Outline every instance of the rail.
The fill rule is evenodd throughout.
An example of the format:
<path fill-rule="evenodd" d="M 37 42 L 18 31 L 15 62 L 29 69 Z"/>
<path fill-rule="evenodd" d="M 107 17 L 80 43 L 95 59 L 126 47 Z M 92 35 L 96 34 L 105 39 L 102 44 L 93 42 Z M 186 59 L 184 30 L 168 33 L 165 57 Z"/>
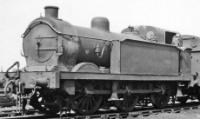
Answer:
<path fill-rule="evenodd" d="M 2 108 L 0 111 L 0 118 L 3 119 L 39 119 L 37 118 L 44 119 L 127 119 L 139 117 L 144 117 L 152 115 L 155 115 L 163 113 L 179 113 L 190 110 L 200 109 L 200 103 L 198 102 L 194 102 L 192 103 L 188 103 L 184 105 L 179 104 L 171 105 L 161 109 L 156 109 L 152 107 L 148 107 L 140 109 L 138 108 L 131 112 L 120 112 L 116 111 L 102 112 L 98 112 L 97 114 L 89 115 L 79 115 L 69 114 L 53 116 L 42 114 L 41 114 L 36 111 L 32 110 L 28 112 L 24 113 L 15 111 L 13 111 L 13 109 L 6 108 L 3 112 Z"/>

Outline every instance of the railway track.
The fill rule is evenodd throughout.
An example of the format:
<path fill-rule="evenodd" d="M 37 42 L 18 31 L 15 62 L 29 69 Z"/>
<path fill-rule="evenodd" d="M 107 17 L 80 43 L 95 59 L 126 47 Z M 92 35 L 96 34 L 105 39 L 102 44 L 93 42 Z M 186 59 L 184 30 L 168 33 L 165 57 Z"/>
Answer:
<path fill-rule="evenodd" d="M 0 107 L 0 119 L 39 119 L 37 118 L 41 119 L 43 118 L 45 119 L 45 115 L 44 114 L 40 114 L 37 112 L 33 110 L 30 110 L 26 112 L 21 111 L 21 108 L 13 106 L 14 107 L 3 107 L 5 108 Z"/>
<path fill-rule="evenodd" d="M 43 114 L 41 114 L 33 110 L 27 111 L 26 113 L 18 111 L 20 109 L 10 109 L 8 108 L 3 111 L 1 109 L 0 114 L 0 118 L 3 119 L 127 119 L 139 117 L 143 116 L 143 117 L 147 116 L 160 114 L 163 113 L 179 113 L 184 111 L 191 110 L 200 109 L 200 103 L 198 102 L 194 102 L 190 103 L 186 103 L 185 105 L 178 104 L 170 105 L 164 108 L 160 109 L 156 109 L 152 107 L 147 107 L 143 108 L 137 107 L 134 111 L 130 112 L 120 112 L 112 110 L 107 112 L 100 111 L 96 113 L 98 114 L 88 115 L 84 115 L 66 114 L 62 114 L 54 116 L 47 115 Z"/>
<path fill-rule="evenodd" d="M 117 112 L 103 113 L 92 115 L 80 116 L 82 115 L 76 116 L 64 116 L 49 118 L 47 119 L 130 119 L 142 116 L 144 117 L 145 116 L 156 115 L 162 113 L 179 113 L 183 111 L 198 109 L 200 109 L 200 103 L 193 103 L 191 104 L 181 105 L 169 106 L 165 108 L 159 109 L 151 108 L 151 107 L 143 109 L 136 109 L 135 111 L 131 112 Z"/>

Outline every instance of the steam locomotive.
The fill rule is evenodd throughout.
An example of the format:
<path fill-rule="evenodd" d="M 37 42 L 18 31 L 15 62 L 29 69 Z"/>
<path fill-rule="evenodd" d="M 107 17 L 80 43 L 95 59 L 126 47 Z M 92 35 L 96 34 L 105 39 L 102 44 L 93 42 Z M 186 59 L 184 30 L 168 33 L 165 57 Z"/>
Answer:
<path fill-rule="evenodd" d="M 183 103 L 191 96 L 199 98 L 200 93 L 189 93 L 194 91 L 194 87 L 189 91 L 189 85 L 194 77 L 191 72 L 191 49 L 183 46 L 177 46 L 173 44 L 173 39 L 178 33 L 164 30 L 149 26 L 129 27 L 123 30 L 122 33 L 114 33 L 110 31 L 108 18 L 102 17 L 96 17 L 91 22 L 91 28 L 86 28 L 73 25 L 63 20 L 58 18 L 58 7 L 48 5 L 45 9 L 45 16 L 33 20 L 23 34 L 23 55 L 26 60 L 26 67 L 22 70 L 19 69 L 19 62 L 14 63 L 6 72 L 0 73 L 2 87 L 4 88 L 3 92 L 7 95 L 11 96 L 15 95 L 15 98 L 25 110 L 27 103 L 34 108 L 43 112 L 51 112 L 56 113 L 63 109 L 72 110 L 81 114 L 90 114 L 94 113 L 104 106 L 110 106 L 110 102 L 121 111 L 132 111 L 140 100 L 149 100 L 154 106 L 159 108 L 167 105 L 171 98 L 176 99 Z M 18 67 L 16 71 L 11 71 L 14 67 Z M 195 91 L 199 89 L 198 87 Z"/>

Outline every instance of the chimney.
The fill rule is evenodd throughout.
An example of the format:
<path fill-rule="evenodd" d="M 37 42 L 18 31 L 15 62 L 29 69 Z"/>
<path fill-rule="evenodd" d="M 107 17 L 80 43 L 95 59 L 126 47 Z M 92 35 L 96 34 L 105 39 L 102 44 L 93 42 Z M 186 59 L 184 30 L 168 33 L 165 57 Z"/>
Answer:
<path fill-rule="evenodd" d="M 60 9 L 56 6 L 46 6 L 45 9 L 45 17 L 53 18 L 57 19 L 58 17 L 58 9 Z"/>

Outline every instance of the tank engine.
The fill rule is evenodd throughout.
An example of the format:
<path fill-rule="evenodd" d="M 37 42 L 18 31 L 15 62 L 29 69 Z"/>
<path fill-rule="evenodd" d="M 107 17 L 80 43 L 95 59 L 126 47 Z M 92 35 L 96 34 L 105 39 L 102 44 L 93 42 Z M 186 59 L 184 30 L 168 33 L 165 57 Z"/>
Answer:
<path fill-rule="evenodd" d="M 152 27 L 142 28 L 139 33 L 132 27 L 127 28 L 120 34 L 110 32 L 108 19 L 103 17 L 97 17 L 92 20 L 91 24 L 91 28 L 86 28 L 72 25 L 65 21 L 58 18 L 58 8 L 53 6 L 47 6 L 45 9 L 45 16 L 36 19 L 32 21 L 26 30 L 23 35 L 23 46 L 24 56 L 27 64 L 23 71 L 10 73 L 9 70 L 16 65 L 11 66 L 7 72 L 0 75 L 6 75 L 8 83 L 6 85 L 5 92 L 7 92 L 8 85 L 17 85 L 21 95 L 25 95 L 30 94 L 30 105 L 39 110 L 45 112 L 57 112 L 64 108 L 71 109 L 82 114 L 90 114 L 96 112 L 102 105 L 106 105 L 110 102 L 114 102 L 114 104 L 119 110 L 126 111 L 132 111 L 139 100 L 150 99 L 154 106 L 159 107 L 165 106 L 168 102 L 170 98 L 176 96 L 177 91 L 181 92 L 186 89 L 191 79 L 191 74 L 190 55 L 187 50 L 183 50 L 183 48 L 173 45 L 173 36 L 178 34 L 174 32 L 156 29 Z M 28 98 L 22 98 L 25 100 Z"/>

